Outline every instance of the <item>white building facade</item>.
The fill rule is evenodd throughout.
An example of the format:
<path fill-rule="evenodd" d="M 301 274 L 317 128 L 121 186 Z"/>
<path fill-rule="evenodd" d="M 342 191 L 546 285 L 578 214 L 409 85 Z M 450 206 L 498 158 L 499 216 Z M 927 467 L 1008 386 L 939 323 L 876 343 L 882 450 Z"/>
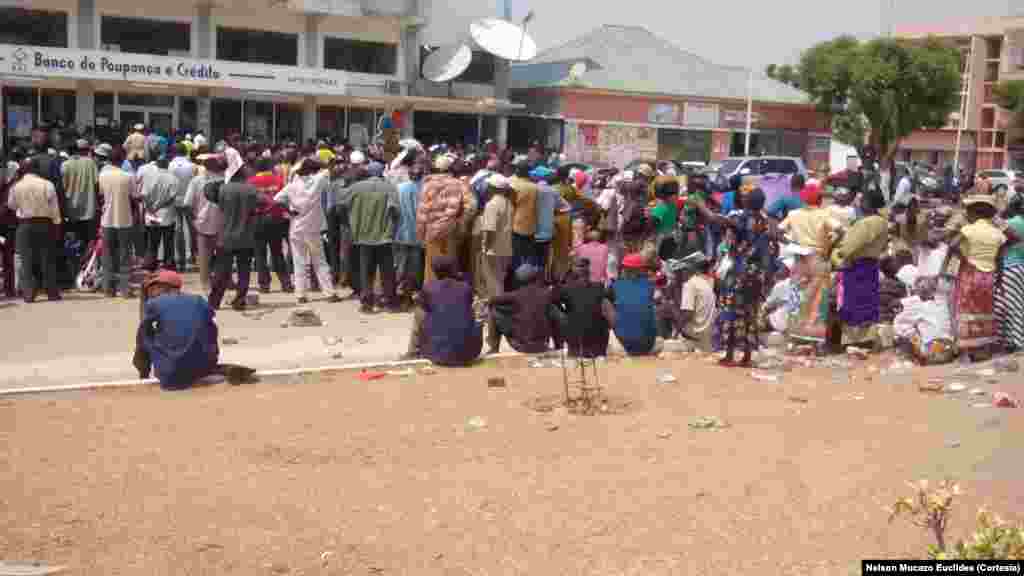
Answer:
<path fill-rule="evenodd" d="M 28 137 L 34 125 L 63 126 L 66 133 L 89 134 L 112 141 L 135 123 L 143 123 L 163 133 L 202 132 L 216 139 L 236 133 L 262 141 L 304 140 L 330 136 L 360 145 L 374 137 L 384 116 L 398 119 L 404 135 L 414 135 L 416 115 L 457 114 L 474 118 L 480 127 L 500 113 L 492 91 L 474 91 L 457 95 L 429 90 L 420 83 L 421 34 L 430 11 L 415 0 L 199 0 L 191 2 L 161 2 L 157 0 L 0 0 L 0 86 L 3 96 L 2 132 L 5 149 Z"/>

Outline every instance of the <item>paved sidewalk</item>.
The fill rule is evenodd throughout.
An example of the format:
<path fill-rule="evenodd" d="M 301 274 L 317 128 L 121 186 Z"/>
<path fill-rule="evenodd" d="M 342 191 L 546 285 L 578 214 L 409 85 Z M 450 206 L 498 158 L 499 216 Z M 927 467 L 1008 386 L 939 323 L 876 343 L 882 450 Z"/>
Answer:
<path fill-rule="evenodd" d="M 44 297 L 29 306 L 20 301 L 0 301 L 0 325 L 4 326 L 0 362 L 0 388 L 66 385 L 138 378 L 131 364 L 135 332 L 138 322 L 138 300 L 110 299 L 94 294 L 67 292 L 63 302 L 47 302 Z M 282 323 L 297 306 L 293 295 L 276 292 L 268 295 L 259 294 L 260 305 L 244 313 L 233 311 L 226 304 L 216 313 L 220 331 L 222 361 L 244 364 L 259 369 L 284 369 L 394 360 L 407 349 L 411 315 L 382 313 L 371 316 L 359 315 L 357 300 L 328 304 L 322 294 L 313 293 L 309 306 L 317 312 L 326 325 L 321 327 L 281 327 Z M 186 291 L 200 293 L 196 274 L 186 274 Z M 236 344 L 224 344 L 223 339 L 238 339 Z M 229 290 L 227 301 L 233 296 Z"/>

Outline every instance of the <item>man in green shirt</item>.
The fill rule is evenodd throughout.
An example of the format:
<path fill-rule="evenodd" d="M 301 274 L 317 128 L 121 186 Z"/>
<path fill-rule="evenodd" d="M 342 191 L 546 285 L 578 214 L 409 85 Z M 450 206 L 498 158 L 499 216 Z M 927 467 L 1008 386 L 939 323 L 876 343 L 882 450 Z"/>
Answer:
<path fill-rule="evenodd" d="M 655 244 L 660 255 L 663 242 L 672 238 L 674 247 L 674 231 L 676 227 L 678 216 L 678 207 L 676 201 L 679 191 L 679 185 L 677 180 L 673 178 L 658 182 L 655 188 L 656 204 L 650 213 L 655 227 Z M 668 247 L 669 252 L 675 252 L 674 248 Z"/>

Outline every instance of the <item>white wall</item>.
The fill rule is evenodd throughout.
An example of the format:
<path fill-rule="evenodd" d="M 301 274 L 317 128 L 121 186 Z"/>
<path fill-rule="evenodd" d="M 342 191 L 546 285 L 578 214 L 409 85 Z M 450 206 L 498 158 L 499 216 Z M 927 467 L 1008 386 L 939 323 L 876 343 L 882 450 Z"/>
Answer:
<path fill-rule="evenodd" d="M 421 12 L 427 23 L 420 35 L 420 42 L 424 44 L 437 45 L 451 44 L 469 39 L 469 24 L 479 18 L 501 16 L 503 0 L 421 0 Z M 521 18 L 526 14 L 517 13 L 516 4 L 523 4 L 514 0 L 509 0 L 512 5 L 512 19 Z M 518 12 L 523 12 L 520 5 Z"/>

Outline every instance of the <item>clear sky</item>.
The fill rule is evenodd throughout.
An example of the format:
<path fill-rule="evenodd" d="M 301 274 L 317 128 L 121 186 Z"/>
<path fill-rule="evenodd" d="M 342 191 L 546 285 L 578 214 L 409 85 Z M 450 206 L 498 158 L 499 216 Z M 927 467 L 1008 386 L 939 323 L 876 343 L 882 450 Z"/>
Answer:
<path fill-rule="evenodd" d="M 520 20 L 531 8 L 536 16 L 527 27 L 541 50 L 569 40 L 603 24 L 640 25 L 683 48 L 717 63 L 761 67 L 771 63 L 794 63 L 798 58 L 801 50 L 813 44 L 845 33 L 867 38 L 884 32 L 887 21 L 897 24 L 944 22 L 949 20 L 1024 13 L 1024 0 L 742 0 L 720 1 L 668 0 L 509 0 L 512 20 Z M 486 15 L 498 15 L 503 0 L 432 0 L 429 35 L 433 41 L 454 42 L 458 33 L 474 18 Z"/>

